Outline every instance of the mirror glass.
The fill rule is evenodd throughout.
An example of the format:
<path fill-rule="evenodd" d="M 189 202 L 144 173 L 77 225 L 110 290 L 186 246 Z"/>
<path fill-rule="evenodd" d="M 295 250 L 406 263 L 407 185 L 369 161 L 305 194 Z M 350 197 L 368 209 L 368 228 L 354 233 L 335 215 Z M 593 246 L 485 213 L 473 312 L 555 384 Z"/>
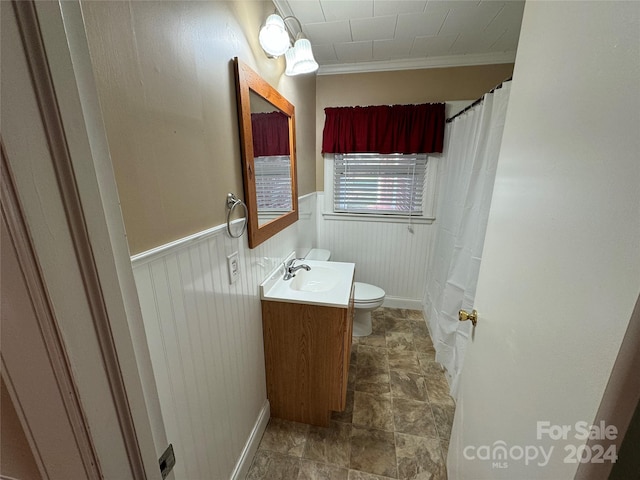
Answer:
<path fill-rule="evenodd" d="M 298 220 L 295 144 L 295 108 L 280 93 L 246 65 L 236 58 L 235 65 L 239 122 L 242 157 L 245 202 L 248 208 L 248 225 L 249 247 L 253 248 Z"/>
<path fill-rule="evenodd" d="M 259 227 L 293 210 L 292 200 L 290 143 L 289 138 L 289 117 L 252 90 L 250 90 L 251 125 L 253 142 L 253 152 L 255 171 L 255 180 L 258 222 Z"/>

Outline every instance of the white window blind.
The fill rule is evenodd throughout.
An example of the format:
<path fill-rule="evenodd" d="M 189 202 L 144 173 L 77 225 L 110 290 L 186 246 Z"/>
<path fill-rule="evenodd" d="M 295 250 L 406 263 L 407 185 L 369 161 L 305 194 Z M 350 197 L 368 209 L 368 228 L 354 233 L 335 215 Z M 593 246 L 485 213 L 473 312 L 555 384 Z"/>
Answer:
<path fill-rule="evenodd" d="M 334 161 L 334 211 L 340 213 L 360 213 L 402 215 L 423 215 L 423 199 L 427 160 L 427 154 L 336 154 Z"/>
<path fill-rule="evenodd" d="M 256 192 L 258 209 L 262 211 L 292 211 L 292 203 L 291 170 L 290 157 L 286 155 L 280 156 L 259 156 L 254 158 Z"/>

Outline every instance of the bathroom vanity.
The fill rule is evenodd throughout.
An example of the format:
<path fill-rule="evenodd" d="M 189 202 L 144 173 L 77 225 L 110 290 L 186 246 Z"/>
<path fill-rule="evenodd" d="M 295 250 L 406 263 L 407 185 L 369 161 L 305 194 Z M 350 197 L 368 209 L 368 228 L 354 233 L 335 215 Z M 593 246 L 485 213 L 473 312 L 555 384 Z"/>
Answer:
<path fill-rule="evenodd" d="M 304 261 L 312 270 L 300 270 L 293 279 L 285 281 L 279 278 L 261 285 L 262 313 L 267 390 L 272 416 L 298 422 L 321 426 L 328 426 L 332 411 L 341 411 L 345 409 L 353 322 L 353 295 L 354 263 Z"/>

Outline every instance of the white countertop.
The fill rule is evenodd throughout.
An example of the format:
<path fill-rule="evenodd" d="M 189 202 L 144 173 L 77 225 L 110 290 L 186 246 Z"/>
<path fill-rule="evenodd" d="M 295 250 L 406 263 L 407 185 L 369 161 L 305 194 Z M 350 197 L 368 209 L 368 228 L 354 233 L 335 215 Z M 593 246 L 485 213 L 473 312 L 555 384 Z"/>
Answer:
<path fill-rule="evenodd" d="M 260 285 L 260 294 L 262 300 L 336 307 L 347 308 L 349 304 L 351 289 L 356 265 L 352 263 L 308 260 L 296 260 L 295 266 L 305 264 L 311 267 L 311 271 L 297 270 L 296 276 L 300 275 L 299 281 L 314 274 L 314 267 L 326 277 L 327 269 L 331 270 L 332 285 L 330 289 L 323 291 L 304 291 L 293 288 L 295 279 L 283 280 L 284 272 L 282 267 Z"/>

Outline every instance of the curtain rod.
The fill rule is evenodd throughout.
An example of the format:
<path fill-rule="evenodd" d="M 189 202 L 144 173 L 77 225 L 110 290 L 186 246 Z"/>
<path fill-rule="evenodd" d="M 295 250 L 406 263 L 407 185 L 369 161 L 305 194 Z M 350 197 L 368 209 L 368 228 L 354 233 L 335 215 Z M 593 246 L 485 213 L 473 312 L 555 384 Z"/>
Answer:
<path fill-rule="evenodd" d="M 462 110 L 446 120 L 446 123 L 449 123 L 459 116 L 465 113 L 472 108 L 481 103 L 485 96 L 488 94 L 494 93 L 498 89 L 502 88 L 503 84 L 507 82 L 512 80 L 512 77 L 509 77 L 501 82 L 500 84 L 496 86 L 469 105 Z"/>

